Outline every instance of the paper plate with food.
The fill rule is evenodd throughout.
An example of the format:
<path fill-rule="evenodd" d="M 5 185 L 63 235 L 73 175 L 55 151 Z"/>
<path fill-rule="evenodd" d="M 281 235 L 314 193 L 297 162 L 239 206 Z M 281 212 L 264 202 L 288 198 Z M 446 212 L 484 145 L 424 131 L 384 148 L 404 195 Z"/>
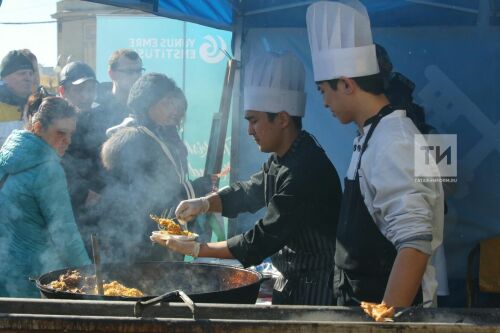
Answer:
<path fill-rule="evenodd" d="M 154 215 L 150 215 L 150 218 L 156 222 L 164 230 L 153 231 L 152 235 L 159 235 L 161 239 L 166 240 L 170 238 L 174 238 L 180 240 L 195 240 L 198 238 L 198 234 L 183 229 L 179 224 L 174 222 L 174 220 L 166 218 L 161 218 Z"/>

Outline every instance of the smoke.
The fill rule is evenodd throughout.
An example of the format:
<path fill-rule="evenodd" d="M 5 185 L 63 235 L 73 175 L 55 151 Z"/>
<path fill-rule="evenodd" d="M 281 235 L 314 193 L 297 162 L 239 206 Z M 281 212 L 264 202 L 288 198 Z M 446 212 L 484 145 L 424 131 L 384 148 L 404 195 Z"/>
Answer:
<path fill-rule="evenodd" d="M 80 230 L 90 252 L 90 233 L 98 233 L 103 262 L 134 262 L 141 261 L 182 259 L 181 255 L 173 254 L 160 247 L 152 245 L 149 236 L 153 230 L 157 230 L 157 225 L 149 218 L 150 214 L 161 215 L 164 211 L 175 207 L 186 195 L 184 188 L 180 183 L 178 172 L 157 141 L 148 135 L 149 131 L 154 132 L 159 141 L 163 141 L 169 148 L 174 160 L 179 164 L 187 164 L 185 149 L 176 131 L 172 134 L 167 130 L 171 127 L 157 125 L 165 122 L 165 118 L 177 117 L 185 112 L 187 105 L 184 95 L 173 80 L 162 74 L 156 73 L 149 73 L 138 79 L 131 88 L 128 102 L 135 119 L 118 125 L 122 120 L 118 116 L 123 115 L 125 106 L 111 101 L 104 107 L 92 110 L 86 115 L 81 115 L 77 132 L 69 155 L 77 159 L 68 169 L 68 177 L 72 190 L 73 205 L 78 218 Z M 87 196 L 89 189 L 99 194 L 90 202 Z M 106 132 L 111 126 L 110 137 L 106 138 Z M 137 127 L 139 125 L 147 128 L 148 132 Z"/>
<path fill-rule="evenodd" d="M 85 233 L 87 238 L 92 231 L 98 233 L 103 262 L 134 262 L 141 261 L 182 259 L 181 255 L 173 256 L 164 248 L 153 245 L 149 239 L 151 232 L 158 229 L 156 223 L 149 218 L 150 214 L 160 215 L 167 209 L 175 206 L 183 197 L 182 189 L 175 171 L 158 144 L 141 131 L 135 127 L 126 127 L 117 131 L 107 140 L 102 149 L 102 160 L 105 167 L 105 186 L 101 192 L 99 200 L 80 220 L 82 225 L 91 227 Z"/>

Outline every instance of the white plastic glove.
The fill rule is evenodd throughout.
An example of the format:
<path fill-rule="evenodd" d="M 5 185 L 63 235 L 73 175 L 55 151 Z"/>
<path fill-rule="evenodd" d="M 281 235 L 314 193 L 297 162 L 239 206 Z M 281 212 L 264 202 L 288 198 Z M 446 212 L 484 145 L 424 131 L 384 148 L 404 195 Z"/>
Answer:
<path fill-rule="evenodd" d="M 200 250 L 200 243 L 196 242 L 193 240 L 180 240 L 173 237 L 169 237 L 169 238 L 165 240 L 160 235 L 154 234 L 150 236 L 151 241 L 166 247 L 171 250 L 175 252 L 194 257 L 197 258 Z"/>
<path fill-rule="evenodd" d="M 176 216 L 178 220 L 182 223 L 182 222 L 186 222 L 191 220 L 198 215 L 206 213 L 209 210 L 210 206 L 208 199 L 205 197 L 196 198 L 182 201 L 181 201 L 177 207 L 175 211 Z"/>

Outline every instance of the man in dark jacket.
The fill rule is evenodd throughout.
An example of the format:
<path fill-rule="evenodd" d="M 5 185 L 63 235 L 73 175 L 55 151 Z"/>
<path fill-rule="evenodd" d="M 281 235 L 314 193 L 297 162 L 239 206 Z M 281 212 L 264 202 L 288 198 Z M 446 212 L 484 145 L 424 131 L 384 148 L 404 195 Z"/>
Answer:
<path fill-rule="evenodd" d="M 95 134 L 97 130 L 92 121 L 93 104 L 95 99 L 97 81 L 93 68 L 82 62 L 72 62 L 65 65 L 60 74 L 59 85 L 59 94 L 78 108 L 77 125 L 72 141 L 62 162 L 67 178 L 71 200 L 76 219 L 84 240 L 88 249 L 90 237 L 85 216 L 87 206 L 98 198 L 98 193 L 100 189 L 100 176 L 99 151 L 101 143 Z"/>
<path fill-rule="evenodd" d="M 128 49 L 120 49 L 113 52 L 108 61 L 108 74 L 112 81 L 101 83 L 98 88 L 96 102 L 99 104 L 92 113 L 91 120 L 95 127 L 99 129 L 95 134 L 97 139 L 102 143 L 108 138 L 107 130 L 122 123 L 123 120 L 134 112 L 127 106 L 127 102 L 131 88 L 144 71 L 142 64 L 142 60 L 136 51 Z"/>
<path fill-rule="evenodd" d="M 266 214 L 248 231 L 222 242 L 202 244 L 192 241 L 181 241 L 171 238 L 164 240 L 161 236 L 153 235 L 151 240 L 166 246 L 171 250 L 196 257 L 236 258 L 246 267 L 259 264 L 270 255 L 274 266 L 283 274 L 276 282 L 273 293 L 273 304 L 333 305 L 332 292 L 328 282 L 334 264 L 335 234 L 340 205 L 341 189 L 337 172 L 322 149 L 311 135 L 301 129 L 305 108 L 304 80 L 305 74 L 302 64 L 292 55 L 279 56 L 269 55 L 251 61 L 245 70 L 246 80 L 244 102 L 245 117 L 249 122 L 248 133 L 252 136 L 262 152 L 272 153 L 262 169 L 246 181 L 238 182 L 207 196 L 181 202 L 175 211 L 179 220 L 188 221 L 197 215 L 209 212 L 219 212 L 228 217 L 234 217 L 243 212 L 255 212 L 264 207 L 268 208 Z"/>

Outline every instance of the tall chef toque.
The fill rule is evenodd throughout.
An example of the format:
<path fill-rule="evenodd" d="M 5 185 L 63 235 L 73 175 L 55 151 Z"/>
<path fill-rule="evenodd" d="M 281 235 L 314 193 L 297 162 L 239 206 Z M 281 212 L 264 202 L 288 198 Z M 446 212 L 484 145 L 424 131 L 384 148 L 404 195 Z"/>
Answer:
<path fill-rule="evenodd" d="M 315 82 L 334 79 L 344 76 L 352 78 L 376 74 L 380 71 L 377 62 L 375 45 L 373 43 L 369 17 L 366 8 L 357 0 L 343 0 L 341 1 L 322 1 L 314 3 L 308 7 L 306 17 L 307 28 L 311 50 L 314 75 Z"/>
<path fill-rule="evenodd" d="M 306 94 L 304 93 L 305 71 L 303 65 L 296 57 L 289 53 L 282 55 L 267 53 L 264 56 L 256 57 L 249 61 L 245 68 L 244 106 L 244 110 L 250 110 L 274 113 L 285 111 L 291 116 L 296 116 L 303 117 L 305 113 Z"/>

